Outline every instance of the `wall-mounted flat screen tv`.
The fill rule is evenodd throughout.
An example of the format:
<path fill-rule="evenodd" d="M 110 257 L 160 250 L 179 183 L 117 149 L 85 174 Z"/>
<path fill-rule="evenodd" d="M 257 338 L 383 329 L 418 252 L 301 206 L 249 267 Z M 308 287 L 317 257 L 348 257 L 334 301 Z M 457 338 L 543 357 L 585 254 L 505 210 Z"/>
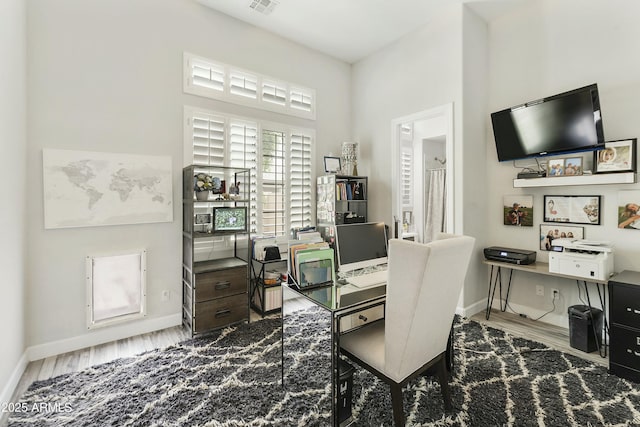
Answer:
<path fill-rule="evenodd" d="M 213 233 L 222 233 L 245 232 L 247 231 L 247 211 L 246 207 L 213 207 Z"/>
<path fill-rule="evenodd" d="M 497 152 L 499 161 L 505 161 L 583 151 L 595 150 L 602 147 L 605 143 L 597 84 L 593 84 L 588 86 L 515 106 L 504 110 L 492 113 L 491 118 Z"/>

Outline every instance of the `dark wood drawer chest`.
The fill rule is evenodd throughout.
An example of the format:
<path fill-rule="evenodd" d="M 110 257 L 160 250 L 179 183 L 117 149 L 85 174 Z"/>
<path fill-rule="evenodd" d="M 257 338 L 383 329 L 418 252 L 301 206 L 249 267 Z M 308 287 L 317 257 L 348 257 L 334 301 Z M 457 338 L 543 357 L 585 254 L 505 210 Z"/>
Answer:
<path fill-rule="evenodd" d="M 626 270 L 610 278 L 608 285 L 610 305 L 609 310 L 610 324 L 610 373 L 640 383 L 640 272 Z"/>
<path fill-rule="evenodd" d="M 195 334 L 221 328 L 233 323 L 248 319 L 248 272 L 246 263 L 239 260 L 232 262 L 227 259 L 220 262 L 211 262 L 197 268 L 192 275 L 192 286 L 187 279 L 183 288 L 183 322 Z"/>

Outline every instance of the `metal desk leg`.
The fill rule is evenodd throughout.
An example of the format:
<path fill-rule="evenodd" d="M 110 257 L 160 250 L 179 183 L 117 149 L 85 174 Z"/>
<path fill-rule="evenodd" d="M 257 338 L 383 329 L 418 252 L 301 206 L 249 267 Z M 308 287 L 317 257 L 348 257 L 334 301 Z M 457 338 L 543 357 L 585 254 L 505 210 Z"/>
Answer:
<path fill-rule="evenodd" d="M 592 305 L 590 301 L 590 297 L 586 280 L 583 282 L 588 305 L 589 309 L 589 313 L 594 334 L 599 355 L 604 358 L 607 354 L 606 345 L 606 336 L 603 340 L 603 346 L 601 346 L 600 338 L 602 338 L 603 331 L 597 331 L 595 319 L 593 315 L 593 309 Z M 602 315 L 605 316 L 605 310 L 606 308 L 601 295 L 600 290 L 597 283 L 598 293 L 600 297 L 601 305 L 603 309 Z M 603 326 L 606 321 L 606 316 L 603 320 Z"/>
<path fill-rule="evenodd" d="M 489 320 L 491 312 L 491 309 L 495 294 L 496 288 L 500 287 L 499 288 L 500 308 L 502 312 L 506 312 L 510 290 L 511 283 L 512 281 L 513 269 L 510 270 L 509 278 L 505 300 L 503 306 L 502 297 L 502 291 L 501 266 L 497 267 L 496 275 L 494 281 L 493 275 L 494 267 L 492 264 L 490 274 L 489 283 L 489 287 L 487 299 L 487 303 L 485 316 L 486 320 Z"/>

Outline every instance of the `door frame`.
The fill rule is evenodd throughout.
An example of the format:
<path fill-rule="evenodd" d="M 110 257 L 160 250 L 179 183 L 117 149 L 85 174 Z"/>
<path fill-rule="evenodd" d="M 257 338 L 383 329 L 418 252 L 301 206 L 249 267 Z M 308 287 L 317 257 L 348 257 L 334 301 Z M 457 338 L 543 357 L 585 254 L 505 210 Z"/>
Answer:
<path fill-rule="evenodd" d="M 401 220 L 402 214 L 401 198 L 399 197 L 400 173 L 401 132 L 400 131 L 401 125 L 406 123 L 440 118 L 444 119 L 445 123 L 444 129 L 446 158 L 446 189 L 447 193 L 446 208 L 446 222 L 445 231 L 451 233 L 456 233 L 454 210 L 455 192 L 453 167 L 455 163 L 454 151 L 454 123 L 453 119 L 454 109 L 453 103 L 448 103 L 443 105 L 411 114 L 403 117 L 396 118 L 391 121 L 391 169 L 392 175 L 391 184 L 392 212 L 388 223 L 392 225 L 391 233 L 393 237 L 396 229 L 395 219 Z M 400 238 L 402 231 L 401 229 L 397 231 Z M 420 159 L 421 167 L 424 159 Z"/>

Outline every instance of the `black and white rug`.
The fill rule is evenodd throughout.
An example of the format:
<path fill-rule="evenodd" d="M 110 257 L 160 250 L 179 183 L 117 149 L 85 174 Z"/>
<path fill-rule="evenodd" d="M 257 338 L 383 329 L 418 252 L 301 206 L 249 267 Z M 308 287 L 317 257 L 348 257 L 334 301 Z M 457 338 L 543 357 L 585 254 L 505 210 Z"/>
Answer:
<path fill-rule="evenodd" d="M 294 392 L 280 387 L 281 369 L 280 359 L 281 319 L 266 319 L 261 321 L 232 327 L 206 337 L 194 339 L 163 349 L 93 367 L 82 371 L 34 383 L 17 403 L 23 411 L 11 413 L 8 426 L 280 426 L 324 426 L 330 424 L 330 413 L 320 409 L 331 391 L 318 380 L 318 387 Z M 485 327 L 473 321 L 462 319 L 455 324 L 455 370 L 451 383 L 455 409 L 445 415 L 438 383 L 428 378 L 419 378 L 404 390 L 407 425 L 426 426 L 563 426 L 640 425 L 640 386 L 607 374 L 606 369 L 579 358 L 556 351 L 535 342 L 513 337 L 501 331 Z M 389 388 L 364 371 L 358 369 L 355 374 L 353 412 L 356 426 L 392 426 Z M 305 364 L 304 355 L 292 354 L 295 360 Z M 305 339 L 313 339 L 313 334 L 307 334 Z"/>

